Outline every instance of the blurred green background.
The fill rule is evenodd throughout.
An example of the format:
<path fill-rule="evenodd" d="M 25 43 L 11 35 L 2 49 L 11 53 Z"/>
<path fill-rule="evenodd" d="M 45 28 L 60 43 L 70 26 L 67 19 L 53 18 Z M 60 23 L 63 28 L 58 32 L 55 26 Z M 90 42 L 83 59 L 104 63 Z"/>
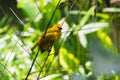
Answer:
<path fill-rule="evenodd" d="M 120 1 L 118 0 L 65 0 L 61 0 L 60 5 L 58 6 L 56 12 L 55 9 L 59 0 L 0 0 L 0 80 L 24 80 L 29 70 L 32 63 L 34 57 L 38 49 L 31 51 L 31 47 L 35 44 L 39 36 L 46 28 L 48 22 L 51 22 L 48 27 L 52 27 L 55 24 L 64 22 L 63 26 L 62 35 L 60 39 L 56 42 L 52 49 L 44 67 L 41 74 L 40 79 L 49 80 L 120 80 L 120 61 L 119 63 L 120 55 Z M 30 74 L 28 78 L 30 80 L 36 80 L 37 77 L 42 65 L 44 64 L 47 55 L 47 51 L 43 54 L 39 54 Z M 51 21 L 50 19 L 52 15 L 54 15 Z M 55 14 L 52 13 L 54 12 L 55 10 Z"/>

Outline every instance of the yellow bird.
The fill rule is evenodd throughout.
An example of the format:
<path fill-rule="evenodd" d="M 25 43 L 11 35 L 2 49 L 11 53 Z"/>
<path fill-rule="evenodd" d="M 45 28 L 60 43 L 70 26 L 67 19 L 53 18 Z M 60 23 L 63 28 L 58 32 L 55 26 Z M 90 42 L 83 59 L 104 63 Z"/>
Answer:
<path fill-rule="evenodd" d="M 42 53 L 47 50 L 48 51 L 49 51 L 54 43 L 59 39 L 61 35 L 62 25 L 60 24 L 56 24 L 51 28 L 47 29 L 47 30 L 48 31 L 44 32 L 43 33 L 38 39 L 37 43 L 33 46 L 31 50 L 33 51 L 37 46 L 38 46 L 41 51 L 41 53 Z"/>

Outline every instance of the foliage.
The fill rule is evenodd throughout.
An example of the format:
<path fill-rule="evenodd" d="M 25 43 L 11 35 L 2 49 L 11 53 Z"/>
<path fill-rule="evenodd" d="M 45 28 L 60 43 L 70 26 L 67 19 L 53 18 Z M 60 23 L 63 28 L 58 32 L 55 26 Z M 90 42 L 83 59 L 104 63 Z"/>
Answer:
<path fill-rule="evenodd" d="M 11 10 L 10 13 L 4 12 L 4 7 L 1 6 L 2 13 L 4 13 L 0 20 L 0 77 L 1 80 L 24 80 L 29 70 L 33 60 L 38 50 L 38 48 L 33 51 L 31 49 L 37 40 L 40 34 L 45 30 L 47 25 L 50 20 L 51 22 L 48 27 L 50 27 L 57 23 L 61 23 L 64 22 L 63 26 L 62 35 L 59 41 L 56 42 L 51 51 L 46 61 L 45 60 L 48 53 L 47 50 L 44 54 L 39 53 L 36 60 L 28 79 L 35 80 L 38 75 L 39 71 L 42 70 L 41 74 L 40 79 L 53 80 L 64 80 L 68 79 L 73 80 L 97 80 L 95 79 L 102 80 L 119 80 L 120 65 L 119 61 L 120 55 L 119 56 L 120 50 L 120 45 L 119 30 L 120 32 L 119 23 L 119 15 L 120 11 L 118 7 L 119 5 L 114 2 L 113 5 L 111 2 L 110 4 L 112 8 L 109 8 L 108 4 L 103 0 L 97 0 L 99 1 L 91 0 L 76 0 L 75 4 L 74 3 L 75 0 L 61 0 L 60 4 L 56 11 L 51 21 L 50 19 L 54 11 L 57 4 L 58 0 L 17 0 L 17 4 L 16 8 L 12 6 L 7 8 Z M 46 64 L 42 67 L 42 65 L 46 62 Z"/>

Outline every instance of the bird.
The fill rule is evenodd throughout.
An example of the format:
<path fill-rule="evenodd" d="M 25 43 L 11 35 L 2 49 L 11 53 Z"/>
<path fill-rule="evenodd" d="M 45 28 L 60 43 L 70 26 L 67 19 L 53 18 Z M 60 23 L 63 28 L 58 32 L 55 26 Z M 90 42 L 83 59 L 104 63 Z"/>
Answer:
<path fill-rule="evenodd" d="M 62 25 L 60 24 L 56 24 L 51 28 L 49 28 L 39 36 L 37 43 L 31 48 L 32 52 L 37 46 L 40 50 L 42 54 L 44 52 L 46 51 L 50 51 L 54 43 L 59 39 L 61 35 Z"/>

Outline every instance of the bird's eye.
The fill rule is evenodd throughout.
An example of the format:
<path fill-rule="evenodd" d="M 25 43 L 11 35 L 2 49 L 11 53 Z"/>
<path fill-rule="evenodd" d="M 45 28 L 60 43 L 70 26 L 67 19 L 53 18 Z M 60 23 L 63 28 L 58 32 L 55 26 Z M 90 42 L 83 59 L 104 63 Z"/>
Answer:
<path fill-rule="evenodd" d="M 59 27 L 60 30 L 63 28 Z"/>

